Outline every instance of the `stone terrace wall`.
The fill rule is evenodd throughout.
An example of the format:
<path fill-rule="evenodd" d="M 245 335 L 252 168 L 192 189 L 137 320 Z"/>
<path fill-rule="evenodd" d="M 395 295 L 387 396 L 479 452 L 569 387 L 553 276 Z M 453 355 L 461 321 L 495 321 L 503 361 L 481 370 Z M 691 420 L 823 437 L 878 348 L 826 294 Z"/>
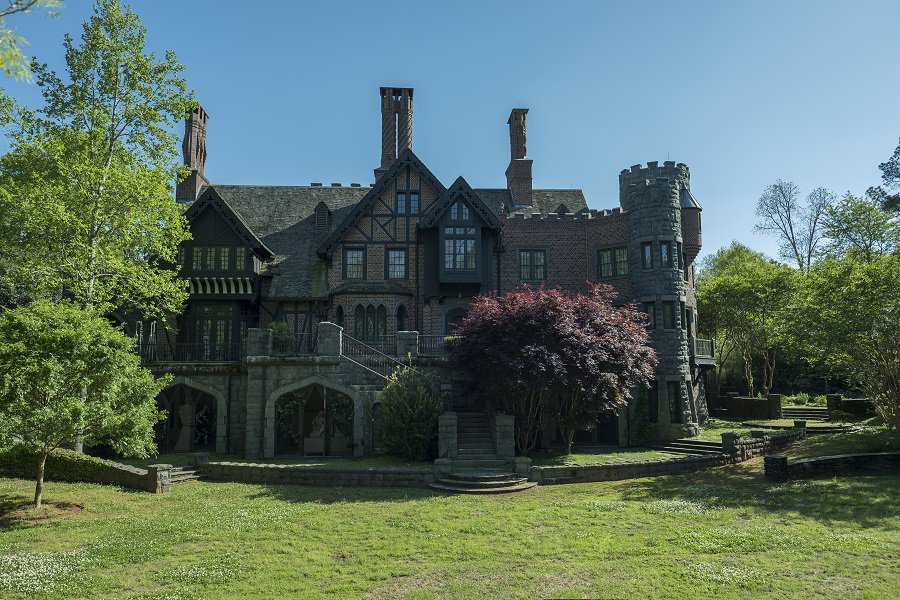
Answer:
<path fill-rule="evenodd" d="M 358 487 L 362 486 L 407 487 L 425 487 L 435 480 L 433 467 L 328 467 L 240 463 L 228 462 L 215 462 L 199 466 L 207 480 L 249 483 L 292 484 L 319 486 L 337 486 Z"/>
<path fill-rule="evenodd" d="M 900 473 L 900 452 L 885 452 L 883 453 L 865 453 L 827 456 L 789 461 L 787 457 L 779 455 L 767 456 L 765 460 L 765 477 L 777 481 L 825 476 L 831 477 L 836 474 L 867 474 Z"/>

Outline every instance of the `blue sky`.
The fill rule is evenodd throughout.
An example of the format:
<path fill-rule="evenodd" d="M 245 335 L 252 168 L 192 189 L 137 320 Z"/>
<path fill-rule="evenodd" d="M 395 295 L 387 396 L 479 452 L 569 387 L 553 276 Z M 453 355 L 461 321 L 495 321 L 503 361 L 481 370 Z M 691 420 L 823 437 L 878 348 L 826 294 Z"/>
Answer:
<path fill-rule="evenodd" d="M 752 233 L 755 203 L 765 186 L 779 178 L 796 181 L 805 193 L 818 186 L 859 193 L 881 181 L 877 165 L 891 155 L 900 137 L 899 2 L 871 1 L 530 2 L 526 1 L 352 2 L 143 0 L 133 3 L 148 29 L 149 46 L 156 52 L 172 48 L 187 68 L 188 83 L 209 113 L 207 176 L 218 183 L 289 184 L 371 182 L 380 156 L 379 85 L 415 87 L 413 149 L 446 185 L 461 174 L 475 187 L 503 187 L 509 155 L 506 120 L 512 106 L 529 107 L 528 150 L 534 161 L 535 187 L 582 187 L 592 208 L 611 208 L 618 204 L 617 173 L 633 164 L 672 159 L 691 166 L 693 193 L 704 206 L 704 254 L 738 239 L 774 256 L 775 241 Z M 58 19 L 16 15 L 7 22 L 32 42 L 29 51 L 56 68 L 62 69 L 62 34 L 80 35 L 80 24 L 90 13 L 89 1 L 69 0 Z M 26 104 L 37 101 L 35 86 L 6 80 L 4 87 Z"/>

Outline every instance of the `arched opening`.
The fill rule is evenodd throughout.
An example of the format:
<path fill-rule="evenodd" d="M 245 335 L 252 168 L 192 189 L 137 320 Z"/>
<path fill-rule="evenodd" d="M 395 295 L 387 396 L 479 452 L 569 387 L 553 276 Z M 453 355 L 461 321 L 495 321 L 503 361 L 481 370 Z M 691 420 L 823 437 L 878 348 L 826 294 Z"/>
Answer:
<path fill-rule="evenodd" d="M 386 323 L 387 317 L 386 308 L 380 304 L 376 311 L 375 324 L 375 339 L 378 340 L 382 339 L 386 334 Z"/>
<path fill-rule="evenodd" d="M 338 326 L 343 327 L 344 325 L 344 311 L 343 307 L 339 305 L 336 310 L 335 315 L 335 321 Z"/>
<path fill-rule="evenodd" d="M 366 309 L 366 323 L 365 334 L 363 339 L 368 340 L 374 339 L 375 335 L 376 327 L 375 325 L 376 313 L 374 306 L 370 304 Z"/>
<path fill-rule="evenodd" d="M 397 309 L 396 316 L 396 331 L 407 331 L 407 311 L 405 305 L 401 304 Z"/>
<path fill-rule="evenodd" d="M 354 312 L 354 335 L 359 339 L 365 338 L 365 308 L 361 305 L 358 304 Z"/>
<path fill-rule="evenodd" d="M 275 402 L 275 454 L 282 456 L 343 456 L 350 455 L 352 450 L 353 401 L 347 395 L 319 384 L 314 384 L 281 395 Z"/>
<path fill-rule="evenodd" d="M 159 453 L 176 452 L 180 453 L 200 451 L 214 451 L 216 446 L 217 412 L 217 399 L 208 393 L 180 384 L 163 390 L 157 398 L 157 407 L 166 413 L 166 418 L 155 425 L 155 439 Z"/>

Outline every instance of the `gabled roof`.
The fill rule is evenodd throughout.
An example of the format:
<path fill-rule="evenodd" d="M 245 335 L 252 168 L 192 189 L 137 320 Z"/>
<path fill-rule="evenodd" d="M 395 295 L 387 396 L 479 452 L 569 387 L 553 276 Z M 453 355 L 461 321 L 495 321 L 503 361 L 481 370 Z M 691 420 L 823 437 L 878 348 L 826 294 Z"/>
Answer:
<path fill-rule="evenodd" d="M 330 256 L 334 248 L 367 212 L 378 197 L 382 194 L 389 183 L 394 180 L 399 172 L 404 168 L 409 167 L 416 171 L 420 178 L 434 188 L 439 197 L 446 191 L 442 184 L 410 149 L 405 149 L 394 163 L 375 184 L 343 221 L 339 222 L 331 233 L 317 249 L 317 253 L 321 256 Z"/>
<path fill-rule="evenodd" d="M 483 220 L 488 227 L 498 230 L 503 227 L 496 214 L 479 196 L 469 185 L 461 175 L 424 213 L 420 222 L 420 227 L 427 228 L 436 226 L 443 215 L 458 198 L 463 198 Z"/>
<path fill-rule="evenodd" d="M 701 205 L 697 201 L 688 188 L 682 188 L 680 195 L 680 204 L 681 208 L 689 208 L 702 209 Z"/>
<path fill-rule="evenodd" d="M 207 187 L 195 202 L 185 211 L 184 216 L 189 222 L 194 220 L 207 209 L 211 209 L 217 212 L 232 228 L 248 247 L 255 251 L 260 258 L 268 258 L 274 256 L 273 252 L 266 246 L 244 219 L 213 187 Z"/>

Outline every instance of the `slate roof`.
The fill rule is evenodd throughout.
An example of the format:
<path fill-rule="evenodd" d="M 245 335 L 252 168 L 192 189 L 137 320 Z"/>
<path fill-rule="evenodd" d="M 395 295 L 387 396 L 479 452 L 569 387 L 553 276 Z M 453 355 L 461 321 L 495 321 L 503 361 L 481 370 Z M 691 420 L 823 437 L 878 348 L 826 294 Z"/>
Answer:
<path fill-rule="evenodd" d="M 273 275 L 268 297 L 274 299 L 303 299 L 326 298 L 328 294 L 325 263 L 317 253 L 317 249 L 346 218 L 369 191 L 371 187 L 215 185 L 203 187 L 201 194 L 209 188 L 214 189 L 248 227 L 274 254 L 274 259 L 263 264 L 261 275 Z M 476 189 L 475 192 L 495 215 L 500 215 L 502 204 L 507 212 L 542 213 L 548 214 L 555 211 L 560 204 L 565 204 L 571 213 L 587 207 L 582 190 L 533 190 L 533 206 L 511 211 L 512 203 L 508 189 Z M 315 208 L 322 201 L 331 211 L 327 230 L 317 231 L 315 227 Z"/>
<path fill-rule="evenodd" d="M 325 264 L 316 253 L 316 249 L 322 241 L 346 216 L 368 191 L 370 187 L 211 185 L 234 210 L 275 255 L 274 260 L 264 264 L 262 274 L 274 276 L 268 294 L 269 298 L 326 298 L 327 294 Z M 329 229 L 318 232 L 315 227 L 315 208 L 321 201 L 330 208 Z"/>

